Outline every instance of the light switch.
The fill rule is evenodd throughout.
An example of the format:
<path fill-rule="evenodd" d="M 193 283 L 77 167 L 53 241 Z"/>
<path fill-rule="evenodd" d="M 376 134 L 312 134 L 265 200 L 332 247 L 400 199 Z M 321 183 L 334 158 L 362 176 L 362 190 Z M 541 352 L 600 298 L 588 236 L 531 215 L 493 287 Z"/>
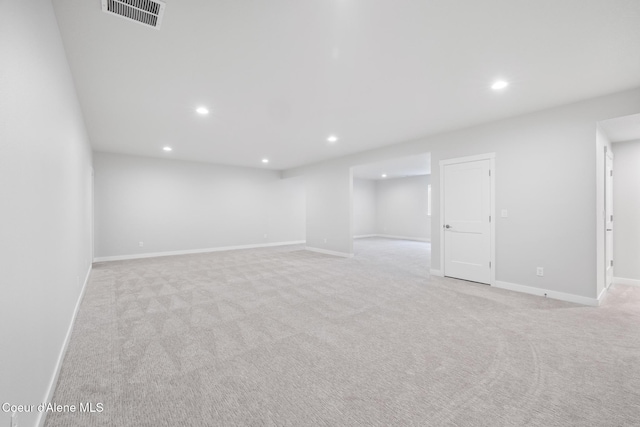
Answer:
<path fill-rule="evenodd" d="M 501 217 L 506 218 L 508 217 L 508 211 L 506 209 L 502 209 L 501 212 Z"/>

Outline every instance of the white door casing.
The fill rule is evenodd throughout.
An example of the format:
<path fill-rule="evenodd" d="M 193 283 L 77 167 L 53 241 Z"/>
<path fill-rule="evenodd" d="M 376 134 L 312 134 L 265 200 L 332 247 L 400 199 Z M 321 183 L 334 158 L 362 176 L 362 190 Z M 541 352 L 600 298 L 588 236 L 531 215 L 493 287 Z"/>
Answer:
<path fill-rule="evenodd" d="M 613 282 L 614 271 L 613 248 L 613 183 L 613 154 L 609 149 L 605 154 L 605 238 L 605 287 L 608 288 Z"/>
<path fill-rule="evenodd" d="M 494 154 L 445 160 L 440 162 L 441 188 L 441 268 L 444 276 L 473 281 L 492 285 L 495 278 L 495 257 L 493 216 L 494 206 L 493 198 L 494 190 Z"/>

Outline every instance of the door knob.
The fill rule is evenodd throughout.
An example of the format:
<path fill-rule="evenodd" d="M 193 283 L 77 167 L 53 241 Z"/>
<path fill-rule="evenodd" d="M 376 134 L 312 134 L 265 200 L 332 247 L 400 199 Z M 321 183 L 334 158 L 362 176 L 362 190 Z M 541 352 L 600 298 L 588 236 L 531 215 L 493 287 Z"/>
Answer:
<path fill-rule="evenodd" d="M 446 225 L 443 227 L 447 229 L 451 228 L 451 226 L 447 224 L 448 225 Z"/>

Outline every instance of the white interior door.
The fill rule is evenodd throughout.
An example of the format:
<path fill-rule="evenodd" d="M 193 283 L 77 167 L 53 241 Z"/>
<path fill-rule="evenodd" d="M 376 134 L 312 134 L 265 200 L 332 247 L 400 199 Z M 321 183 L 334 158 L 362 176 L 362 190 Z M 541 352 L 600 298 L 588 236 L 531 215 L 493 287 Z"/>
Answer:
<path fill-rule="evenodd" d="M 445 276 L 489 284 L 491 279 L 491 178 L 490 174 L 491 166 L 491 160 L 479 160 L 461 163 L 457 163 L 444 165 L 443 184 L 444 269 Z"/>
<path fill-rule="evenodd" d="M 607 151 L 605 158 L 605 234 L 605 257 L 606 263 L 605 270 L 606 274 L 605 279 L 605 286 L 608 287 L 612 284 L 614 273 L 613 248 L 613 183 L 613 153 Z"/>

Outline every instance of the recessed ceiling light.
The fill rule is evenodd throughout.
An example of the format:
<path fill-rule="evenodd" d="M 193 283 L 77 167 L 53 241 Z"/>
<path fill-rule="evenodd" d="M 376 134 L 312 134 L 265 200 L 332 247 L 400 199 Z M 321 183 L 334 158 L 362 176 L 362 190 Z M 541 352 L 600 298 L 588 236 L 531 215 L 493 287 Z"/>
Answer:
<path fill-rule="evenodd" d="M 197 113 L 202 115 L 206 115 L 210 112 L 209 111 L 206 107 L 198 107 L 196 110 Z"/>
<path fill-rule="evenodd" d="M 269 159 L 265 158 L 263 158 L 262 161 L 262 163 L 269 163 Z"/>
<path fill-rule="evenodd" d="M 386 174 L 382 174 L 381 176 L 382 178 L 386 178 L 388 176 Z"/>
<path fill-rule="evenodd" d="M 509 84 L 509 83 L 503 80 L 499 80 L 495 82 L 494 82 L 491 87 L 494 90 L 500 90 L 506 88 Z"/>
<path fill-rule="evenodd" d="M 172 148 L 168 146 L 164 146 L 166 147 L 163 147 L 163 149 L 165 152 L 169 152 L 172 151 Z"/>
<path fill-rule="evenodd" d="M 327 139 L 328 142 L 333 143 L 337 142 L 338 140 L 337 136 L 333 135 L 330 135 Z"/>

